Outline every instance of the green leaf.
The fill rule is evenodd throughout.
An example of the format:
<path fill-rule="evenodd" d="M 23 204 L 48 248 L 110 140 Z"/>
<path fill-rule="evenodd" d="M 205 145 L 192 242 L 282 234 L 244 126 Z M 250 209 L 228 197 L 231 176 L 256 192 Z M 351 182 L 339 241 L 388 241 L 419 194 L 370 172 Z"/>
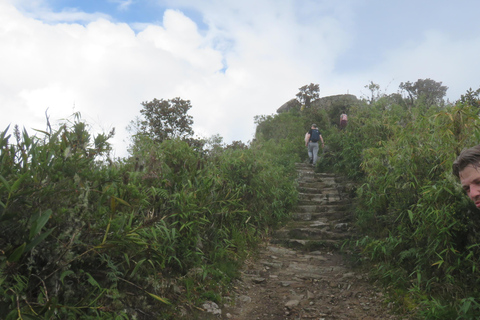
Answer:
<path fill-rule="evenodd" d="M 75 274 L 75 272 L 71 270 L 67 270 L 63 272 L 60 277 L 60 281 L 61 281 L 63 285 L 64 282 L 64 278 L 72 274 Z"/>
<path fill-rule="evenodd" d="M 171 304 L 168 299 L 160 297 L 154 294 L 147 292 L 150 296 L 157 300 L 162 302 L 166 304 Z"/>
<path fill-rule="evenodd" d="M 115 200 L 116 198 L 112 196 L 111 199 L 110 208 L 111 212 L 114 212 L 112 213 L 116 212 L 116 204 Z"/>
<path fill-rule="evenodd" d="M 130 204 L 124 200 L 117 197 L 113 197 L 113 198 L 122 204 L 130 207 Z"/>
<path fill-rule="evenodd" d="M 138 269 L 143 263 L 146 259 L 143 259 L 139 261 L 132 272 L 130 276 L 133 277 L 135 273 L 136 273 Z"/>
<path fill-rule="evenodd" d="M 93 286 L 97 286 L 96 287 L 101 289 L 101 287 L 97 281 L 88 273 L 84 273 L 86 274 L 88 278 L 88 282 Z"/>
<path fill-rule="evenodd" d="M 130 261 L 127 253 L 124 253 L 124 256 L 127 263 L 128 267 L 130 267 Z"/>
<path fill-rule="evenodd" d="M 8 320 L 17 320 L 18 318 L 18 311 L 15 309 L 13 310 L 7 315 L 5 319 Z"/>
<path fill-rule="evenodd" d="M 441 267 L 444 262 L 444 260 L 440 260 L 436 262 L 431 265 L 432 266 L 438 265 L 439 269 Z"/>
<path fill-rule="evenodd" d="M 9 193 L 11 189 L 11 188 L 9 183 L 1 174 L 0 177 L 0 183 L 1 181 L 6 188 Z"/>
<path fill-rule="evenodd" d="M 33 128 L 33 130 L 44 134 L 48 136 L 50 136 L 50 133 L 47 132 L 43 130 Z"/>
<path fill-rule="evenodd" d="M 10 262 L 14 262 L 18 261 L 23 253 L 24 253 L 25 249 L 26 243 L 23 243 L 23 244 L 14 250 L 12 254 L 8 257 L 8 261 Z"/>
<path fill-rule="evenodd" d="M 411 223 L 413 223 L 414 217 L 413 216 L 413 212 L 410 210 L 408 210 L 408 215 Z"/>
<path fill-rule="evenodd" d="M 31 174 L 32 173 L 28 172 L 22 175 L 15 181 L 10 190 L 10 193 L 12 193 L 16 191 L 20 186 L 23 181 L 27 176 Z"/>
<path fill-rule="evenodd" d="M 71 147 L 69 146 L 65 148 L 64 153 L 64 158 L 67 158 L 71 156 Z"/>
<path fill-rule="evenodd" d="M 52 213 L 52 210 L 49 209 L 46 211 L 41 215 L 34 221 L 33 222 L 30 231 L 30 237 L 28 238 L 32 238 L 35 235 L 41 231 L 41 230 L 45 225 L 50 217 Z"/>
<path fill-rule="evenodd" d="M 50 235 L 56 227 L 55 227 L 42 234 L 41 234 L 34 239 L 30 242 L 29 242 L 25 248 L 25 252 L 27 252 L 37 245 Z"/>

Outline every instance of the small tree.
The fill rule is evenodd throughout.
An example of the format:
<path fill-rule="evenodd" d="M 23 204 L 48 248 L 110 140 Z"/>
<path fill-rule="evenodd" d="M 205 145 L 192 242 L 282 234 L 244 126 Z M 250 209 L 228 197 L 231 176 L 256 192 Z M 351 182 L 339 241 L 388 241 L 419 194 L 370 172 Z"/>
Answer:
<path fill-rule="evenodd" d="M 444 106 L 444 98 L 448 89 L 446 86 L 442 86 L 442 82 L 437 82 L 433 80 L 429 79 L 419 79 L 414 83 L 408 82 L 400 84 L 399 88 L 406 91 L 408 95 L 409 103 L 413 106 L 415 102 L 419 99 L 423 99 L 426 107 L 429 107 L 433 105 Z"/>
<path fill-rule="evenodd" d="M 312 102 L 318 99 L 320 91 L 319 84 L 315 84 L 311 83 L 310 85 L 306 85 L 298 89 L 301 90 L 296 95 L 297 98 L 300 103 L 306 107 L 304 108 L 310 108 Z"/>
<path fill-rule="evenodd" d="M 471 87 L 464 95 L 461 95 L 459 102 L 475 107 L 480 109 L 480 88 L 474 91 L 473 91 Z"/>
<path fill-rule="evenodd" d="M 370 90 L 371 94 L 370 100 L 367 102 L 370 104 L 372 104 L 377 101 L 380 97 L 380 85 L 376 84 L 372 81 L 369 84 L 364 86 L 364 88 L 366 88 Z"/>
<path fill-rule="evenodd" d="M 139 122 L 139 133 L 148 135 L 153 139 L 161 142 L 165 140 L 177 138 L 186 139 L 194 133 L 192 128 L 193 120 L 192 116 L 186 114 L 191 107 L 190 100 L 183 100 L 178 97 L 170 100 L 156 99 L 149 102 L 142 102 L 143 108 L 140 112 L 145 118 Z"/>

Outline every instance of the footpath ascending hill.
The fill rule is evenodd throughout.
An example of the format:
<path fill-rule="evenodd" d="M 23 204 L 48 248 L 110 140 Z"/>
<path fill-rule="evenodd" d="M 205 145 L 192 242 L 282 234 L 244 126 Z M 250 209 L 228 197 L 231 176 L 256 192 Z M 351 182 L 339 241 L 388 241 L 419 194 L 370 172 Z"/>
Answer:
<path fill-rule="evenodd" d="M 341 253 L 339 247 L 344 239 L 351 237 L 352 229 L 351 225 L 352 215 L 349 210 L 351 199 L 343 192 L 344 188 L 342 183 L 337 182 L 334 174 L 314 173 L 312 166 L 305 164 L 297 164 L 300 200 L 294 220 L 278 231 L 260 253 L 258 259 L 246 265 L 241 278 L 236 285 L 237 289 L 236 304 L 234 308 L 224 308 L 218 318 L 239 320 L 270 319 L 385 319 L 401 319 L 391 314 L 381 292 L 367 282 L 367 275 L 354 271 L 347 263 L 348 257 Z"/>

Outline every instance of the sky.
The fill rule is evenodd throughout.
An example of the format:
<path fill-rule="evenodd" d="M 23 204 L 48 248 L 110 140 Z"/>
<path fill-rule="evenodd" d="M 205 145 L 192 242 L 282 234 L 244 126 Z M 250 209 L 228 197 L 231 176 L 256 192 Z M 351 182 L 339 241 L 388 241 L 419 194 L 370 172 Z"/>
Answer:
<path fill-rule="evenodd" d="M 320 97 L 348 93 L 364 99 L 371 94 L 365 86 L 372 82 L 380 85 L 380 91 L 387 94 L 398 92 L 400 83 L 430 78 L 448 87 L 447 98 L 454 102 L 470 88 L 477 90 L 480 86 L 480 18 L 480 1 L 471 0 L 160 0 L 0 0 L 0 131 L 16 125 L 35 135 L 34 129 L 45 130 L 47 114 L 53 127 L 78 112 L 89 125 L 92 133 L 107 132 L 115 128 L 116 134 L 112 141 L 114 157 L 126 157 L 131 134 L 126 127 L 139 116 L 142 102 L 179 97 L 190 102 L 196 136 L 206 139 L 218 134 L 226 144 L 239 140 L 247 143 L 255 137 L 254 116 L 275 114 L 280 105 L 294 98 L 300 87 L 311 83 L 320 84 Z"/>

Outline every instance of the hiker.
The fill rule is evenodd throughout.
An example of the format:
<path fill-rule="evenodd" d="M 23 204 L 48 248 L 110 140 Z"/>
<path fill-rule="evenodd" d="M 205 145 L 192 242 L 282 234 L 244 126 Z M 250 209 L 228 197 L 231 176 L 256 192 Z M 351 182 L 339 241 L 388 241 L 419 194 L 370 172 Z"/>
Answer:
<path fill-rule="evenodd" d="M 324 141 L 322 136 L 320 133 L 316 124 L 312 124 L 310 129 L 307 133 L 305 137 L 306 146 L 308 147 L 308 153 L 310 161 L 310 163 L 314 165 L 315 167 L 317 161 L 319 148 L 319 141 L 321 141 L 322 145 L 322 149 L 324 146 Z"/>
<path fill-rule="evenodd" d="M 342 130 L 347 126 L 347 122 L 348 118 L 346 113 L 345 112 L 344 110 L 340 116 L 340 130 Z"/>
<path fill-rule="evenodd" d="M 473 201 L 477 208 L 480 208 L 480 145 L 476 146 L 465 150 L 463 150 L 454 162 L 452 167 L 453 173 L 460 181 L 461 185 L 463 189 L 466 193 L 469 198 Z"/>

